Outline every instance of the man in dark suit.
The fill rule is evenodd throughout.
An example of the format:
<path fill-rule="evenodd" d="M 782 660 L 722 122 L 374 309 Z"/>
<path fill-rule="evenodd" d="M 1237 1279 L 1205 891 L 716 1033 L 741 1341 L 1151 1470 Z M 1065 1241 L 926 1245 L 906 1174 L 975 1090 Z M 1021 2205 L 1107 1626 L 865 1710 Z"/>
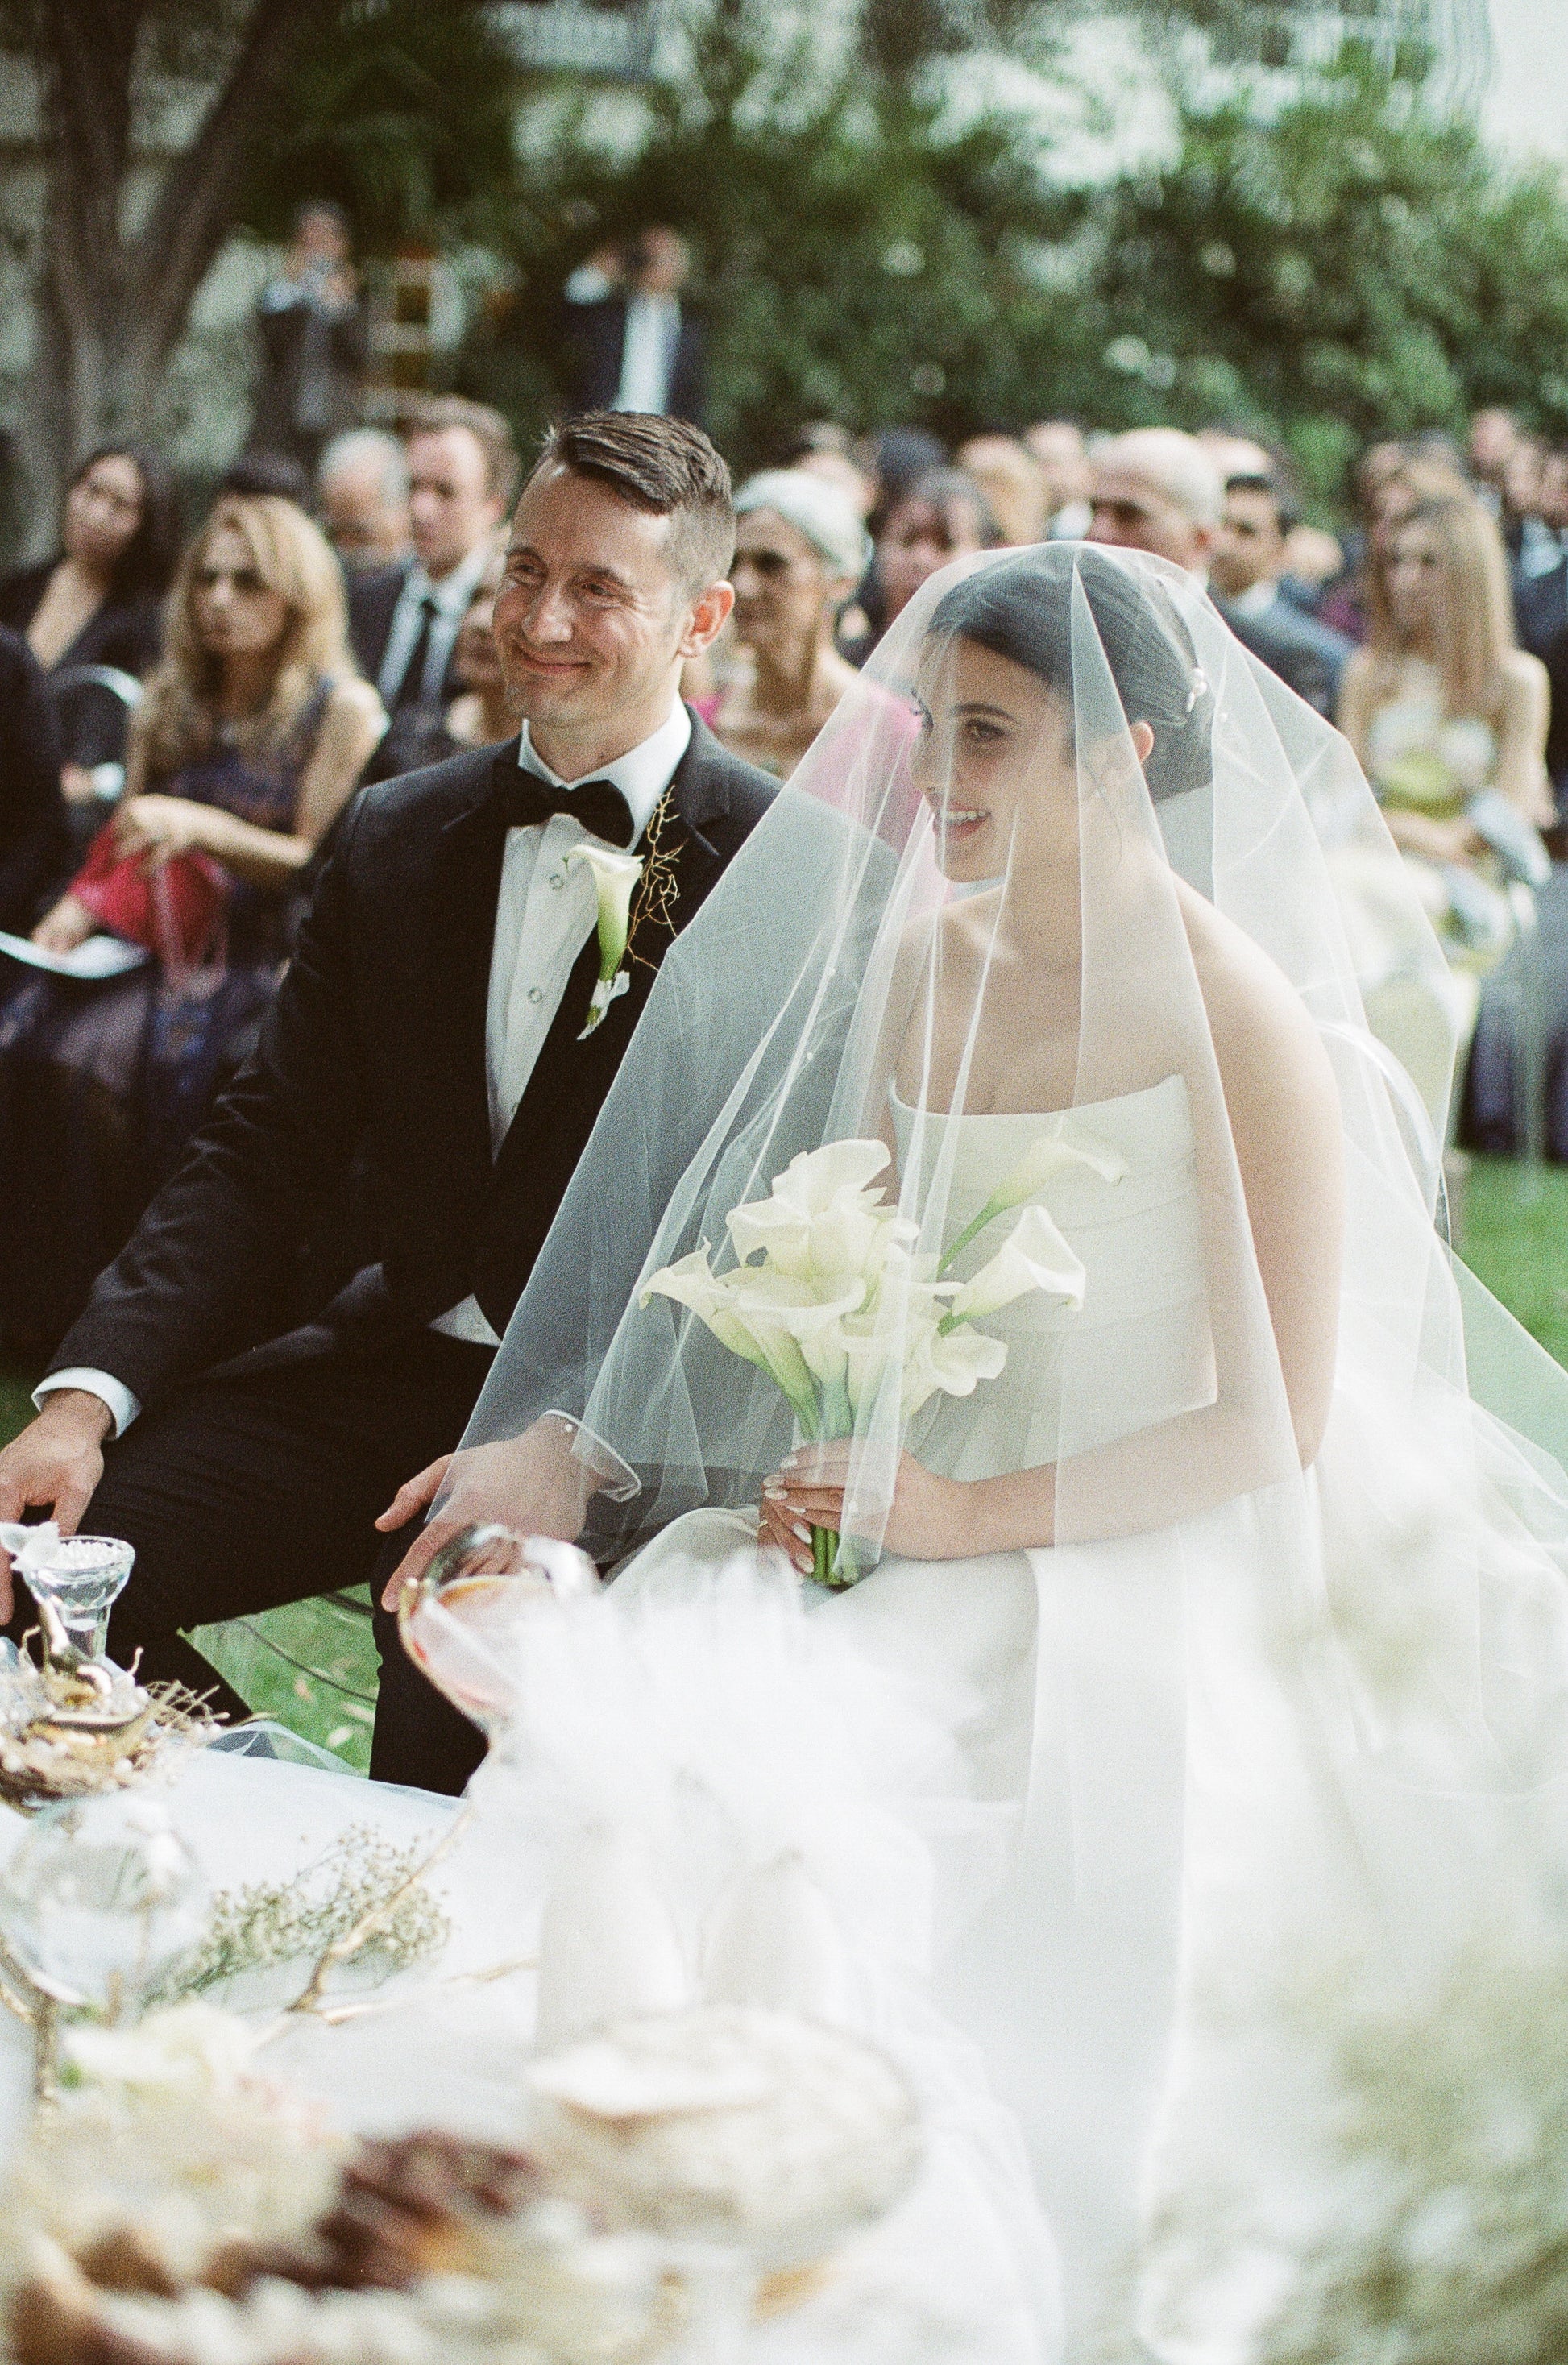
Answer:
<path fill-rule="evenodd" d="M 391 723 L 366 771 L 368 780 L 386 779 L 425 764 L 446 745 L 441 733 L 446 708 L 460 687 L 452 670 L 457 639 L 516 488 L 517 459 L 510 431 L 501 414 L 462 398 L 443 396 L 421 404 L 408 428 L 409 513 L 412 556 L 404 563 L 352 576 L 347 582 L 350 644 L 364 674 L 375 683 Z"/>
<path fill-rule="evenodd" d="M 566 337 L 568 404 L 574 411 L 611 409 L 653 411 L 700 423 L 706 409 L 701 325 L 681 306 L 680 292 L 689 274 L 690 257 L 685 241 L 674 230 L 659 225 L 643 232 L 623 265 L 618 251 L 609 250 L 575 272 L 566 286 L 567 318 Z"/>
<path fill-rule="evenodd" d="M 137 1573 L 114 1614 L 110 1645 L 122 1663 L 140 1645 L 146 1674 L 212 1681 L 179 1631 L 372 1578 L 381 1549 L 397 1561 L 407 1540 L 380 1547 L 372 1524 L 401 1480 L 455 1444 L 666 950 L 767 808 L 777 784 L 723 750 L 678 697 L 682 664 L 711 644 L 729 611 L 734 523 L 727 471 L 707 439 L 681 422 L 599 415 L 557 432 L 520 499 L 494 629 L 510 685 L 528 718 L 520 738 L 363 792 L 346 814 L 257 1051 L 55 1355 L 38 1418 L 0 1457 L 0 1518 L 44 1510 L 74 1528 L 91 1502 L 94 1525 L 136 1545 Z M 403 1657 L 383 1621 L 384 1689 L 372 1767 L 379 1776 L 457 1788 L 475 1762 L 472 1738 Z M 666 884 L 634 927 L 631 986 L 583 1038 L 599 966 L 592 866 L 572 853 L 588 839 L 657 853 Z M 376 1255 L 303 1325 L 281 1317 L 315 1217 L 358 1159 L 367 1171 Z"/>
<path fill-rule="evenodd" d="M 1294 502 L 1274 477 L 1237 475 L 1227 479 L 1221 526 L 1211 558 L 1211 585 L 1220 611 L 1241 642 L 1318 712 L 1333 719 L 1341 670 L 1353 644 L 1310 615 L 1281 591 L 1280 579 L 1286 568 L 1286 540 L 1299 520 Z"/>

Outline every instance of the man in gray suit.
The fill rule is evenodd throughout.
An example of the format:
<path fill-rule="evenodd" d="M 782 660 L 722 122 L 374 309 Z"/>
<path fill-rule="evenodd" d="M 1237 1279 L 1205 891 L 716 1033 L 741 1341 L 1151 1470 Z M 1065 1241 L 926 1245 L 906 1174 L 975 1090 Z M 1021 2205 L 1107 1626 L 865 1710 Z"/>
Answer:
<path fill-rule="evenodd" d="M 1282 592 L 1280 580 L 1286 568 L 1286 539 L 1299 519 L 1294 500 L 1275 477 L 1236 475 L 1227 479 L 1222 521 L 1211 557 L 1210 587 L 1223 616 L 1244 644 L 1316 711 L 1332 720 L 1342 667 L 1353 644 L 1317 620 Z"/>

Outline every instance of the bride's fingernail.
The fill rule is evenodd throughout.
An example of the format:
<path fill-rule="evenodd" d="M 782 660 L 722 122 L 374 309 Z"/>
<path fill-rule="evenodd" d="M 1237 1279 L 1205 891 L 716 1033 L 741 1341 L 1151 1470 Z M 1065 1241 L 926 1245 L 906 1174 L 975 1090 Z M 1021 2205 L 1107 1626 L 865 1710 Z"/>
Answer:
<path fill-rule="evenodd" d="M 787 1469 L 791 1469 L 798 1465 L 801 1458 L 798 1452 L 792 1452 L 784 1458 L 781 1467 Z"/>
<path fill-rule="evenodd" d="M 791 1522 L 792 1531 L 801 1542 L 809 1544 L 812 1541 L 811 1530 L 798 1522 Z"/>

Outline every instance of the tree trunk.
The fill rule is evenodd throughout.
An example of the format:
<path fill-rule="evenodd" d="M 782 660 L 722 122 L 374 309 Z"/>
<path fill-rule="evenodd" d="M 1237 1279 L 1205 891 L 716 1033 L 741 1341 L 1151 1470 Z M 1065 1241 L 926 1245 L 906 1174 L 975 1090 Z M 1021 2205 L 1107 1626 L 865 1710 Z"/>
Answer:
<path fill-rule="evenodd" d="M 34 360 L 25 399 L 18 453 L 30 487 L 33 544 L 48 545 L 69 470 L 85 451 L 109 436 L 150 437 L 162 374 L 184 331 L 199 285 L 229 232 L 254 120 L 282 75 L 319 0 L 252 0 L 236 34 L 233 56 L 191 146 L 169 163 L 140 233 L 125 236 L 124 215 L 139 51 L 158 0 L 40 0 L 37 58 L 45 91 L 46 218 Z"/>

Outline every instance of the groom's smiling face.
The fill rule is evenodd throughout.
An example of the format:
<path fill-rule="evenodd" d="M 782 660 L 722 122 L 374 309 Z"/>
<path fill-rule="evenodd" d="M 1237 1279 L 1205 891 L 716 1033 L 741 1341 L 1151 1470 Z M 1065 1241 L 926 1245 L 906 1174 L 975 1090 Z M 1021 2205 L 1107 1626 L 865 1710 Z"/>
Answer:
<path fill-rule="evenodd" d="M 681 662 L 692 641 L 711 639 L 702 611 L 713 589 L 697 590 L 682 580 L 671 557 L 672 520 L 637 508 L 598 481 L 561 465 L 544 469 L 526 485 L 516 512 L 501 586 L 495 601 L 494 633 L 507 684 L 542 749 L 552 737 L 630 730 L 629 746 L 657 727 L 669 710 Z"/>

